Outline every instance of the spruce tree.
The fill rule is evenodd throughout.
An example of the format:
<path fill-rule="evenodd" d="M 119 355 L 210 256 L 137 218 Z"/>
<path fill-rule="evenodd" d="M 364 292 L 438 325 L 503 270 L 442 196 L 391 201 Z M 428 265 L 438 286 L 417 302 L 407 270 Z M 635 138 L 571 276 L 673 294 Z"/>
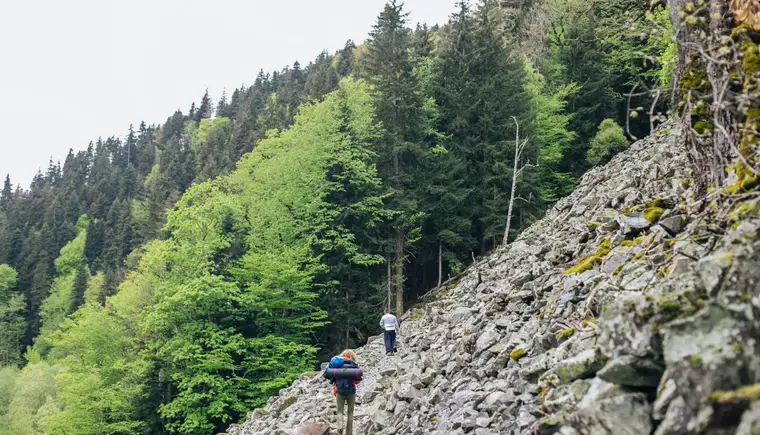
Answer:
<path fill-rule="evenodd" d="M 0 210 L 8 211 L 12 201 L 13 197 L 13 191 L 11 181 L 9 173 L 5 179 L 2 191 L 0 193 Z"/>
<path fill-rule="evenodd" d="M 327 93 L 331 92 L 337 88 L 339 77 L 332 65 L 333 59 L 325 50 L 317 58 L 315 62 L 309 65 L 307 69 L 307 76 L 305 86 L 305 93 L 308 99 L 318 100 L 324 97 Z"/>
<path fill-rule="evenodd" d="M 84 304 L 84 296 L 87 288 L 89 277 L 89 273 L 85 262 L 81 262 L 78 266 L 76 270 L 72 287 L 71 300 L 71 305 L 68 311 L 70 313 L 74 313 L 80 306 Z"/>
<path fill-rule="evenodd" d="M 345 45 L 343 49 L 339 52 L 338 57 L 339 55 L 338 63 L 336 69 L 337 74 L 341 77 L 346 77 L 354 73 L 355 64 L 354 50 L 357 48 L 355 44 L 352 40 L 348 40 Z"/>
<path fill-rule="evenodd" d="M 231 117 L 230 109 L 230 105 L 227 99 L 226 94 L 226 90 L 223 90 L 221 98 L 217 104 L 216 111 L 216 116 L 223 117 Z"/>
<path fill-rule="evenodd" d="M 386 4 L 370 34 L 364 72 L 369 83 L 373 85 L 373 96 L 378 120 L 383 123 L 386 133 L 378 148 L 378 165 L 381 176 L 393 192 L 389 207 L 400 212 L 392 226 L 388 244 L 393 256 L 393 285 L 395 289 L 396 311 L 399 316 L 404 313 L 404 270 L 409 243 L 417 240 L 420 229 L 419 222 L 419 209 L 413 190 L 419 187 L 416 168 L 426 152 L 424 144 L 424 100 L 417 77 L 413 73 L 414 66 L 410 58 L 411 30 L 406 26 L 408 14 L 399 2 L 393 0 Z"/>
<path fill-rule="evenodd" d="M 213 104 L 209 95 L 208 89 L 207 88 L 201 100 L 201 104 L 200 105 L 195 113 L 193 118 L 195 122 L 200 122 L 200 120 L 205 119 L 211 118 L 213 114 Z"/>

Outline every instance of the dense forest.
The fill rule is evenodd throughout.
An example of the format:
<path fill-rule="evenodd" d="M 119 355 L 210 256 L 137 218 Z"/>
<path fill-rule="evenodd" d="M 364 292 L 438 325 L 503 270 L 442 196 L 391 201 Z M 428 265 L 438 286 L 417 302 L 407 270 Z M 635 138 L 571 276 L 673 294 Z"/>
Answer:
<path fill-rule="evenodd" d="M 175 112 L 161 125 L 130 126 L 126 135 L 100 139 L 36 176 L 28 189 L 14 186 L 7 176 L 0 197 L 0 434 L 211 434 L 225 429 L 335 349 L 358 346 L 375 333 L 380 313 L 389 307 L 400 313 L 420 295 L 463 270 L 469 262 L 511 239 L 575 186 L 588 168 L 608 161 L 634 138 L 645 136 L 673 105 L 669 92 L 678 60 L 667 8 L 644 0 L 590 0 L 458 1 L 447 24 L 411 26 L 404 5 L 394 0 L 385 6 L 365 42 L 322 53 L 304 68 L 298 62 L 280 71 L 259 73 L 253 82 L 213 101 L 208 92 L 186 112 Z"/>

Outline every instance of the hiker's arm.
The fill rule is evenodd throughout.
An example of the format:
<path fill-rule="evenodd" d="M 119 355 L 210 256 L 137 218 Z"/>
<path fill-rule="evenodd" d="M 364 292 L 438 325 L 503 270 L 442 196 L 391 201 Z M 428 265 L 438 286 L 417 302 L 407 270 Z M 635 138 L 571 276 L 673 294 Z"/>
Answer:
<path fill-rule="evenodd" d="M 380 327 L 384 329 L 384 323 L 382 317 L 379 324 L 380 326 Z"/>

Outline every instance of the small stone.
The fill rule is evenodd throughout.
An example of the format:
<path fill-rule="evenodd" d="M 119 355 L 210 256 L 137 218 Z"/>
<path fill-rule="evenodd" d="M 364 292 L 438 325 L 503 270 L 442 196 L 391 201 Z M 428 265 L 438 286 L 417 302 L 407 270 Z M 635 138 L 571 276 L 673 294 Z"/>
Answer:
<path fill-rule="evenodd" d="M 398 399 L 408 401 L 421 397 L 421 392 L 416 388 L 411 385 L 411 383 L 405 382 L 400 385 L 395 395 Z"/>
<path fill-rule="evenodd" d="M 493 329 L 488 328 L 484 331 L 477 340 L 475 346 L 475 355 L 477 356 L 485 350 L 489 348 L 497 342 L 500 338 L 500 334 Z"/>
<path fill-rule="evenodd" d="M 722 281 L 726 270 L 732 263 L 734 259 L 734 255 L 728 251 L 703 258 L 698 262 L 697 269 L 701 278 L 705 288 L 710 295 L 714 295 Z"/>
<path fill-rule="evenodd" d="M 516 398 L 513 393 L 509 392 L 496 391 L 488 395 L 483 402 L 479 405 L 479 409 L 482 409 L 486 411 L 493 412 L 501 406 L 505 405 L 509 405 L 515 402 Z"/>
<path fill-rule="evenodd" d="M 752 405 L 743 415 L 739 426 L 736 431 L 735 435 L 755 435 L 760 434 L 760 401 L 755 401 Z"/>
<path fill-rule="evenodd" d="M 673 379 L 668 379 L 664 386 L 662 388 L 658 396 L 653 405 L 653 417 L 657 420 L 662 420 L 664 417 L 664 413 L 674 396 L 677 390 L 677 385 Z"/>
<path fill-rule="evenodd" d="M 292 433 L 294 435 L 323 435 L 327 434 L 330 428 L 329 424 L 323 423 L 308 423 L 299 426 L 294 429 Z"/>
<path fill-rule="evenodd" d="M 462 408 L 468 405 L 472 406 L 476 400 L 483 394 L 468 390 L 463 390 L 465 391 L 460 391 L 454 394 L 452 401 L 456 404 L 458 408 Z"/>
<path fill-rule="evenodd" d="M 462 321 L 470 316 L 471 312 L 469 308 L 463 307 L 458 307 L 452 312 L 448 314 L 446 319 L 450 325 L 454 326 L 459 325 Z"/>
<path fill-rule="evenodd" d="M 689 270 L 690 266 L 694 261 L 694 260 L 681 255 L 679 255 L 673 260 L 673 264 L 670 269 L 668 276 L 669 279 L 677 278 L 677 277 L 685 275 Z"/>
<path fill-rule="evenodd" d="M 608 382 L 619 385 L 633 387 L 656 387 L 660 382 L 664 368 L 650 360 L 637 358 L 629 355 L 616 358 L 609 362 L 602 370 L 597 373 L 598 377 Z"/>
<path fill-rule="evenodd" d="M 562 383 L 568 383 L 585 376 L 593 375 L 597 371 L 603 366 L 598 353 L 595 349 L 587 349 L 574 357 L 561 361 L 553 371 Z"/>
<path fill-rule="evenodd" d="M 620 231 L 623 234 L 628 235 L 640 233 L 642 231 L 651 227 L 652 223 L 644 217 L 644 212 L 638 212 L 625 215 L 618 216 L 618 222 L 621 228 Z"/>
<path fill-rule="evenodd" d="M 659 221 L 659 225 L 663 228 L 672 236 L 674 236 L 682 232 L 686 225 L 686 220 L 684 216 L 680 215 L 674 215 L 663 219 Z"/>
<path fill-rule="evenodd" d="M 482 428 L 487 428 L 491 423 L 491 419 L 487 417 L 478 417 L 476 420 L 476 426 Z"/>
<path fill-rule="evenodd" d="M 520 428 L 524 428 L 531 425 L 537 421 L 537 418 L 527 411 L 523 409 L 521 409 L 518 416 L 517 420 L 517 424 Z"/>

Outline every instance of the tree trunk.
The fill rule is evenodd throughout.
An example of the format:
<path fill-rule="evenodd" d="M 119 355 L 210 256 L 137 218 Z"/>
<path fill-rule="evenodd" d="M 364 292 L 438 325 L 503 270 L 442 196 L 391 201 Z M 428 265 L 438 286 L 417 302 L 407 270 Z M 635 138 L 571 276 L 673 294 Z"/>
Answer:
<path fill-rule="evenodd" d="M 395 270 L 394 283 L 396 287 L 396 314 L 399 318 L 404 312 L 404 259 L 405 236 L 403 229 L 397 229 L 395 237 Z"/>
<path fill-rule="evenodd" d="M 386 259 L 387 267 L 387 312 L 390 313 L 393 305 L 392 280 L 393 282 L 392 273 L 392 260 L 390 252 L 389 252 Z"/>
<path fill-rule="evenodd" d="M 439 240 L 438 261 L 438 280 L 437 287 L 440 287 L 442 283 L 442 241 Z"/>
<path fill-rule="evenodd" d="M 503 239 L 503 245 L 508 245 L 509 233 L 511 227 L 511 223 L 516 190 L 516 186 L 520 170 L 518 169 L 522 146 L 520 142 L 519 133 L 519 124 L 515 118 L 516 129 L 515 150 L 512 183 L 508 208 L 508 213 L 506 227 Z"/>
<path fill-rule="evenodd" d="M 344 348 L 349 348 L 349 342 L 351 326 L 351 309 L 349 295 L 346 291 L 346 318 L 345 339 L 345 343 Z"/>
<path fill-rule="evenodd" d="M 678 70 L 679 81 L 677 87 L 681 101 L 680 121 L 698 189 L 703 194 L 710 187 L 722 186 L 726 176 L 725 169 L 733 158 L 736 141 L 736 115 L 729 109 L 736 104 L 728 101 L 727 90 L 730 84 L 732 64 L 729 59 L 737 53 L 726 54 L 721 52 L 731 27 L 732 17 L 725 0 L 707 0 L 706 5 L 692 14 L 697 24 L 688 24 L 680 18 L 680 13 L 691 0 L 668 0 L 671 18 L 677 36 L 679 61 Z M 704 104 L 704 109 L 699 108 L 700 102 Z"/>
<path fill-rule="evenodd" d="M 503 245 L 508 245 L 509 233 L 511 226 L 512 215 L 513 211 L 513 207 L 516 189 L 517 177 L 518 173 L 517 150 L 516 151 L 513 176 L 509 202 L 508 209 L 508 213 L 506 227 L 503 240 Z"/>

